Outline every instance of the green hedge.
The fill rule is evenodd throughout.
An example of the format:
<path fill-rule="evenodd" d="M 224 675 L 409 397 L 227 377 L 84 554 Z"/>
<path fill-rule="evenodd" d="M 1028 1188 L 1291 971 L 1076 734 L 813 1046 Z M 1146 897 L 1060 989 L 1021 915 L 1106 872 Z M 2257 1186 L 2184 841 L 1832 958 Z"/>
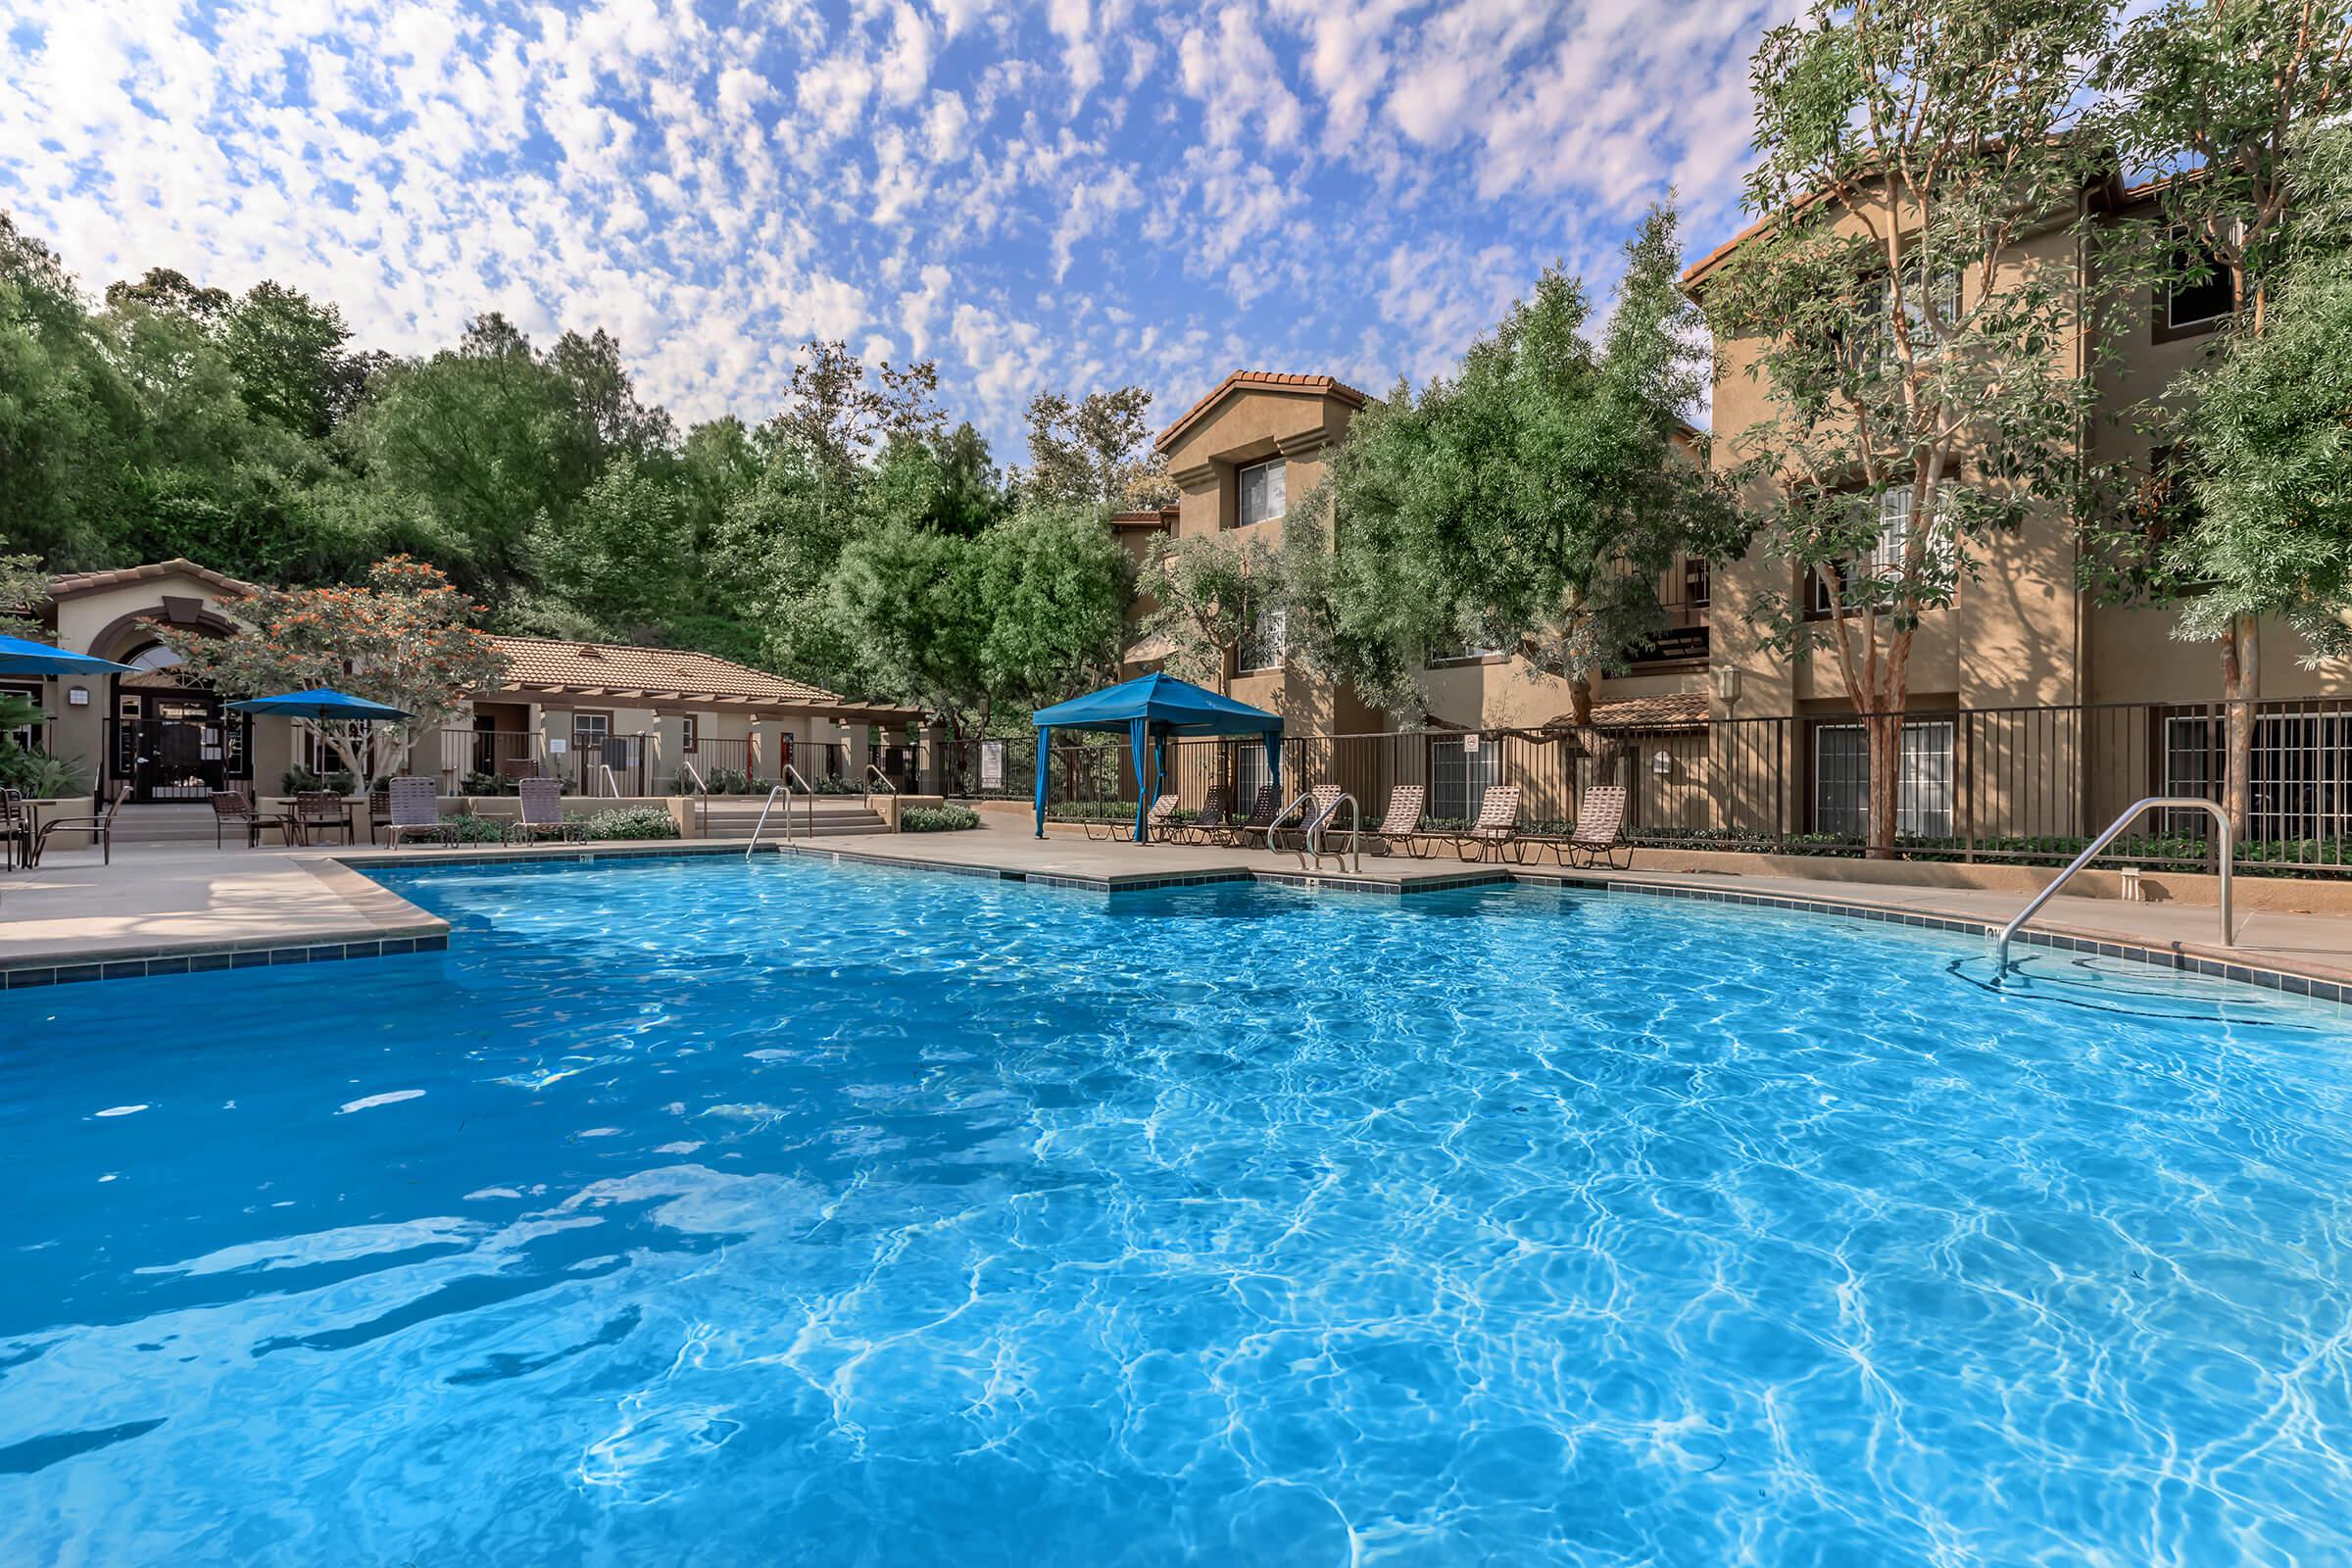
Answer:
<path fill-rule="evenodd" d="M 571 819 L 582 824 L 586 838 L 592 840 L 655 840 L 675 839 L 681 836 L 677 822 L 666 808 L 635 807 L 608 810 L 585 816 L 574 813 Z"/>
<path fill-rule="evenodd" d="M 969 830 L 978 828 L 981 824 L 979 813 L 969 808 L 951 804 L 936 808 L 910 807 L 903 809 L 900 816 L 901 831 L 914 833 Z"/>

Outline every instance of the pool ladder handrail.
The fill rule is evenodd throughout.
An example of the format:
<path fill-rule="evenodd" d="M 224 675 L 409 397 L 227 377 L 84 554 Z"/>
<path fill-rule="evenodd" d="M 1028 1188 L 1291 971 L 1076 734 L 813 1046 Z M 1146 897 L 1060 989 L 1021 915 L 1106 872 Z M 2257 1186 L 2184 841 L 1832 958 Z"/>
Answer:
<path fill-rule="evenodd" d="M 2009 947 L 2014 936 L 2078 873 L 2145 811 L 2156 808 L 2203 810 L 2214 818 L 2220 831 L 2219 870 L 2220 874 L 2219 905 L 2222 946 L 2235 947 L 2232 911 L 2232 875 L 2235 832 L 2226 812 L 2213 801 L 2190 797 L 2146 797 L 2132 805 L 1996 934 L 1996 978 L 2007 973 Z"/>
<path fill-rule="evenodd" d="M 866 770 L 867 777 L 880 783 L 888 794 L 895 797 L 899 794 L 897 787 L 881 769 L 869 760 Z M 869 789 L 866 794 L 869 801 L 873 792 Z"/>
<path fill-rule="evenodd" d="M 783 779 L 771 788 L 745 852 L 746 861 L 752 858 L 778 797 L 787 794 L 792 784 L 798 783 L 808 802 L 808 828 L 809 837 L 813 838 L 813 811 L 814 792 L 793 764 L 788 762 L 783 765 Z M 786 844 L 793 842 L 788 801 L 782 818 Z"/>
<path fill-rule="evenodd" d="M 1343 792 L 1326 810 L 1307 822 L 1305 829 L 1305 847 L 1299 856 L 1301 868 L 1307 868 L 1309 853 L 1316 867 L 1326 856 L 1322 846 L 1322 835 L 1344 805 L 1349 809 L 1348 849 L 1337 857 L 1346 867 L 1351 860 L 1353 871 L 1360 872 L 1361 808 L 1351 793 Z"/>
<path fill-rule="evenodd" d="M 1270 854 L 1276 849 L 1276 833 L 1286 820 L 1311 802 L 1311 791 L 1298 796 L 1282 808 L 1263 829 L 1266 849 Z"/>
<path fill-rule="evenodd" d="M 708 785 L 691 759 L 681 758 L 681 765 L 686 775 L 693 778 L 699 798 L 698 822 L 698 835 L 708 839 L 710 791 Z"/>

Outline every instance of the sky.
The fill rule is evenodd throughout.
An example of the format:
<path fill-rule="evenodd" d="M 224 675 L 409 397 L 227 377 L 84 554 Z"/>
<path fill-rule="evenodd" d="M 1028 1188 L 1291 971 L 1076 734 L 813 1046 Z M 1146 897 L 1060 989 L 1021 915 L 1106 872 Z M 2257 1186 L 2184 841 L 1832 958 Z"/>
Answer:
<path fill-rule="evenodd" d="M 1165 423 L 1234 368 L 1334 374 L 1373 394 L 1443 370 L 1555 261 L 1606 293 L 1642 211 L 1679 189 L 1690 257 L 1735 231 L 1748 142 L 1747 55 L 1792 0 L 1474 0 L 1454 5 L 1301 0 L 1155 5 L 1147 0 L 587 0 L 566 6 L 455 0 L 0 0 L 0 206 L 56 248 L 91 293 L 159 265 L 234 292 L 270 277 L 340 305 L 360 347 L 419 354 L 449 344 L 477 313 L 500 310 L 544 345 L 566 327 L 615 334 L 645 395 L 691 420 L 773 413 L 801 342 L 837 337 L 870 360 L 936 359 L 946 409 L 977 422 L 1006 464 L 1021 461 L 1021 410 L 1035 392 L 1145 385 Z"/>

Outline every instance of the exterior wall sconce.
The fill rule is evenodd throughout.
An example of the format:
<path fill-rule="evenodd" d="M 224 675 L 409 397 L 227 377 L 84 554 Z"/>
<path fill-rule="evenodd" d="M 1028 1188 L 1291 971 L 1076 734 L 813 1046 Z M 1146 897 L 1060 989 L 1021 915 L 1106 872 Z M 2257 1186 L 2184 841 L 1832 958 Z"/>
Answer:
<path fill-rule="evenodd" d="M 67 695 L 68 706 L 76 708 L 87 707 L 90 703 L 90 693 L 86 688 L 77 686 L 69 689 Z"/>

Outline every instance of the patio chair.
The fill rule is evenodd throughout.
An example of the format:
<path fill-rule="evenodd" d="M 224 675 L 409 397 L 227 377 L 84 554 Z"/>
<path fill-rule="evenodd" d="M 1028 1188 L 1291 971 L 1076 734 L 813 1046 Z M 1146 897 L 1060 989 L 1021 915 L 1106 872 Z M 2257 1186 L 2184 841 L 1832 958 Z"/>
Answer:
<path fill-rule="evenodd" d="M 564 842 L 577 842 L 585 832 L 582 825 L 568 820 L 563 808 L 560 781 L 546 778 L 526 778 L 518 781 L 518 817 L 508 829 L 506 839 L 509 843 L 533 843 L 542 837 L 553 836 Z"/>
<path fill-rule="evenodd" d="M 1404 785 L 1391 789 L 1383 818 L 1370 834 L 1392 854 L 1402 853 L 1416 858 L 1434 855 L 1436 847 L 1435 837 L 1421 830 L 1420 824 L 1426 799 L 1426 786 Z"/>
<path fill-rule="evenodd" d="M 248 848 L 258 848 L 264 830 L 275 826 L 284 837 L 287 824 L 281 816 L 261 811 L 242 789 L 211 792 L 211 802 L 215 816 L 217 849 L 222 848 L 222 832 L 232 823 L 237 824 L 246 835 Z"/>
<path fill-rule="evenodd" d="M 1179 808 L 1180 798 L 1176 793 L 1168 792 L 1155 797 L 1146 814 L 1147 830 L 1155 838 L 1165 838 L 1169 831 L 1170 819 Z M 1121 821 L 1106 824 L 1109 829 L 1108 838 L 1120 841 L 1133 841 L 1134 827 L 1132 823 Z"/>
<path fill-rule="evenodd" d="M 437 787 L 433 780 L 418 778 L 399 778 L 391 781 L 388 792 L 390 819 L 385 832 L 388 845 L 397 851 L 411 836 L 421 836 L 439 842 L 444 834 Z"/>
<path fill-rule="evenodd" d="M 1274 819 L 1281 809 L 1282 803 L 1275 785 L 1267 784 L 1261 786 L 1248 818 L 1230 828 L 1230 841 L 1238 847 L 1249 848 L 1253 837 L 1258 840 L 1258 847 L 1270 849 Z"/>
<path fill-rule="evenodd" d="M 1490 851 L 1499 854 L 1512 848 L 1519 838 L 1520 785 L 1509 783 L 1490 786 L 1483 797 L 1477 816 L 1471 827 L 1455 837 L 1456 856 L 1463 860 L 1484 860 Z"/>
<path fill-rule="evenodd" d="M 1170 823 L 1165 835 L 1174 842 L 1202 845 L 1210 844 L 1225 835 L 1229 830 L 1226 814 L 1225 792 L 1221 787 L 1212 787 L 1205 792 L 1202 806 L 1187 823 Z"/>
<path fill-rule="evenodd" d="M 4 846 L 5 869 L 14 870 L 21 861 L 27 866 L 31 864 L 32 843 L 32 827 L 21 794 L 16 789 L 0 787 L 0 846 Z"/>
<path fill-rule="evenodd" d="M 120 809 L 131 794 L 131 785 L 124 783 L 103 808 L 91 814 L 54 818 L 41 824 L 28 840 L 27 851 L 22 863 L 28 868 L 37 866 L 51 834 L 62 829 L 86 832 L 102 850 L 102 863 L 111 865 L 111 840 L 113 827 Z"/>
<path fill-rule="evenodd" d="M 1578 806 L 1577 816 L 1570 833 L 1563 836 L 1527 836 L 1518 840 L 1518 853 L 1523 863 L 1531 852 L 1539 856 L 1548 850 L 1564 868 L 1572 863 L 1585 868 L 1606 863 L 1614 869 L 1630 868 L 1633 846 L 1625 841 L 1623 830 L 1629 793 L 1623 784 L 1588 788 Z M 1626 862 L 1619 866 L 1617 857 L 1622 851 Z"/>
<path fill-rule="evenodd" d="M 353 823 L 349 804 L 341 794 L 333 791 L 301 791 L 296 794 L 294 806 L 284 818 L 288 838 L 306 845 L 311 844 L 314 834 L 340 833 L 346 846 L 354 842 Z"/>

